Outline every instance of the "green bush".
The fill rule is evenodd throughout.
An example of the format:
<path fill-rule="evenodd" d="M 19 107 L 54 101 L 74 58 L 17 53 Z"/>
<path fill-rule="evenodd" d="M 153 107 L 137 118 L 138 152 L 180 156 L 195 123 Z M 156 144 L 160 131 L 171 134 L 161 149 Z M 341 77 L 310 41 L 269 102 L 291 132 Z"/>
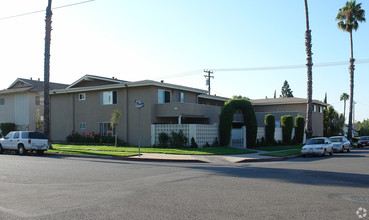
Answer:
<path fill-rule="evenodd" d="M 299 115 L 295 118 L 295 136 L 294 138 L 297 143 L 298 144 L 304 143 L 303 142 L 304 134 L 304 130 L 305 122 L 303 117 Z"/>
<path fill-rule="evenodd" d="M 265 122 L 265 136 L 266 144 L 270 144 L 274 145 L 275 143 L 275 138 L 274 140 L 275 134 L 275 118 L 273 114 L 267 114 L 265 117 L 264 124 Z"/>
<path fill-rule="evenodd" d="M 0 128 L 1 126 L 2 135 L 5 136 L 9 133 L 9 132 L 17 130 L 15 128 L 15 123 L 1 123 L 1 124 Z"/>
<path fill-rule="evenodd" d="M 159 140 L 158 146 L 162 147 L 166 147 L 168 143 L 169 137 L 167 133 L 163 132 L 161 132 L 158 137 L 158 142 Z"/>
<path fill-rule="evenodd" d="M 182 130 L 181 130 L 177 133 L 173 131 L 171 133 L 171 139 L 170 137 L 169 141 L 172 147 L 178 148 L 179 147 L 183 147 L 187 146 L 187 138 L 184 134 Z"/>
<path fill-rule="evenodd" d="M 233 99 L 226 102 L 221 111 L 220 118 L 219 126 L 220 144 L 223 146 L 228 146 L 231 136 L 231 132 L 233 120 L 234 113 L 236 109 L 240 109 L 242 111 L 245 125 L 246 125 L 246 129 L 247 147 L 251 147 L 255 146 L 256 142 L 257 132 L 257 125 L 256 116 L 253 108 L 250 102 L 244 99 Z"/>
<path fill-rule="evenodd" d="M 293 118 L 291 115 L 286 115 L 281 117 L 281 123 L 282 129 L 283 143 L 286 144 L 290 144 L 291 142 L 292 132 L 294 123 Z"/>
<path fill-rule="evenodd" d="M 198 148 L 198 145 L 195 140 L 193 136 L 191 139 L 191 142 L 190 147 L 193 148 Z"/>

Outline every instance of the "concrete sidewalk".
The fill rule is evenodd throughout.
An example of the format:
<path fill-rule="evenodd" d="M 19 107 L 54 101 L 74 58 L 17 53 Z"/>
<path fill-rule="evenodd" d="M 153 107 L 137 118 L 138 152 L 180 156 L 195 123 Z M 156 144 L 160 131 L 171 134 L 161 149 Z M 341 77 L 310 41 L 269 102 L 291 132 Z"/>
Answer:
<path fill-rule="evenodd" d="M 256 162 L 279 161 L 300 157 L 302 155 L 297 155 L 284 157 L 280 157 L 264 156 L 259 154 L 269 153 L 265 151 L 260 151 L 252 149 L 259 152 L 255 153 L 248 154 L 228 155 L 180 155 L 170 154 L 148 153 L 143 153 L 139 156 L 122 157 L 116 156 L 104 156 L 92 155 L 70 154 L 66 154 L 50 153 L 44 152 L 48 155 L 60 156 L 67 157 L 73 157 L 96 158 L 106 159 L 121 160 L 144 161 L 182 162 L 213 163 L 239 163 Z"/>

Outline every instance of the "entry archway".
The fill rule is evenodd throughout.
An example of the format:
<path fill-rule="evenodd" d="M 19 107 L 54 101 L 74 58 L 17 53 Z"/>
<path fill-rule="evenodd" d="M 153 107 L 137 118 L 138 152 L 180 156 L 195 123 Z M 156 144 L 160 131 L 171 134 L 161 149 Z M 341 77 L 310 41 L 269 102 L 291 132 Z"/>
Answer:
<path fill-rule="evenodd" d="M 246 136 L 247 146 L 251 147 L 255 146 L 256 142 L 257 132 L 257 125 L 256 116 L 253 108 L 249 100 L 242 99 L 234 99 L 227 102 L 223 107 L 221 111 L 220 118 L 219 126 L 220 138 L 220 142 L 222 146 L 228 146 L 230 141 L 234 115 L 236 110 L 238 109 L 242 112 L 243 116 L 244 123 L 246 127 Z"/>

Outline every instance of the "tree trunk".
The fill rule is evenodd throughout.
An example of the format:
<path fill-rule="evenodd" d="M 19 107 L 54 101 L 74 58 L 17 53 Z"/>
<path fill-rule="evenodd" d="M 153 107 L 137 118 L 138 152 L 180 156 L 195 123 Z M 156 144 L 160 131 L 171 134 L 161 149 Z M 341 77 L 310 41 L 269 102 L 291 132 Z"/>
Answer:
<path fill-rule="evenodd" d="M 46 25 L 45 30 L 46 34 L 45 35 L 45 43 L 44 64 L 44 132 L 45 134 L 48 138 L 50 141 L 50 128 L 49 130 L 50 122 L 50 106 L 49 104 L 50 100 L 49 87 L 50 65 L 50 53 L 51 31 L 51 26 L 52 20 L 51 22 L 52 13 L 51 8 L 52 0 L 48 0 L 48 5 L 46 11 L 46 17 L 45 21 Z"/>
<path fill-rule="evenodd" d="M 346 99 L 344 99 L 344 119 L 346 120 L 345 114 L 346 108 Z"/>
<path fill-rule="evenodd" d="M 352 31 L 350 31 L 350 39 L 351 51 L 350 66 L 349 70 L 350 74 L 350 97 L 349 114 L 348 133 L 348 135 L 347 136 L 350 141 L 352 138 L 352 125 L 353 107 L 354 88 L 354 74 L 355 66 L 354 64 L 355 60 L 353 57 L 353 44 Z"/>
<path fill-rule="evenodd" d="M 311 47 L 312 49 L 311 38 L 311 31 L 309 28 L 309 22 L 308 9 L 307 0 L 304 0 L 305 4 L 306 24 L 305 42 L 307 58 L 307 100 L 306 121 L 306 126 L 305 130 L 306 136 L 307 139 L 311 138 L 313 134 L 312 127 L 312 64 L 313 66 L 312 59 L 312 54 Z"/>

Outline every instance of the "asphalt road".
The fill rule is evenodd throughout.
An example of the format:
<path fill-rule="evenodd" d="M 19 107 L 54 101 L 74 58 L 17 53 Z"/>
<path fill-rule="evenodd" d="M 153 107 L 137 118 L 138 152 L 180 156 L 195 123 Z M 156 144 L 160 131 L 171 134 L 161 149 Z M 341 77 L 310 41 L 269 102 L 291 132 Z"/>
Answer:
<path fill-rule="evenodd" d="M 333 156 L 300 158 L 279 162 L 275 162 L 228 164 L 224 163 L 217 164 L 119 161 L 110 160 L 41 156 L 22 156 L 6 154 L 0 155 L 0 219 L 201 219 L 359 219 L 356 212 L 360 207 L 369 211 L 369 149 L 361 149 L 346 153 L 338 153 Z M 369 220 L 369 212 L 363 219 Z M 360 215 L 366 214 L 361 210 Z"/>

